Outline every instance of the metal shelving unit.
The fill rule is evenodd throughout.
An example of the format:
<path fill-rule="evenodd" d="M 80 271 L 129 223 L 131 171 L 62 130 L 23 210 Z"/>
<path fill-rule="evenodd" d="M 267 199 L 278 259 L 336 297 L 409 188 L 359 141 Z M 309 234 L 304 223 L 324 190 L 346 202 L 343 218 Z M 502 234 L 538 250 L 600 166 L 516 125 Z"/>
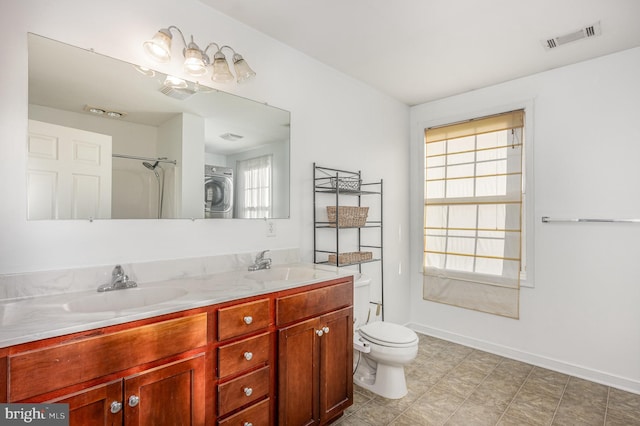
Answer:
<path fill-rule="evenodd" d="M 313 213 L 314 229 L 314 263 L 331 265 L 339 267 L 358 266 L 358 272 L 362 272 L 362 264 L 378 262 L 380 273 L 381 297 L 383 292 L 383 180 L 368 182 L 363 182 L 360 170 L 356 172 L 320 166 L 314 163 Z M 367 207 L 366 199 L 377 196 L 379 203 L 374 212 L 370 207 L 366 222 L 359 226 L 340 226 L 340 207 L 348 206 Z M 372 259 L 346 263 L 340 263 L 340 255 L 344 253 L 343 247 L 349 244 L 341 244 L 342 238 L 348 238 L 352 247 L 356 244 L 358 252 L 372 251 Z M 335 206 L 336 210 L 335 223 L 318 219 L 318 209 L 328 206 Z M 333 231 L 335 236 L 331 238 L 331 245 L 326 238 L 320 242 L 319 233 L 325 233 Z M 328 255 L 335 255 L 336 263 L 329 263 Z M 380 231 L 374 236 L 370 235 L 376 231 Z M 371 240 L 377 240 L 373 245 Z M 379 305 L 384 305 L 382 299 Z M 366 245 L 363 240 L 367 241 Z"/>

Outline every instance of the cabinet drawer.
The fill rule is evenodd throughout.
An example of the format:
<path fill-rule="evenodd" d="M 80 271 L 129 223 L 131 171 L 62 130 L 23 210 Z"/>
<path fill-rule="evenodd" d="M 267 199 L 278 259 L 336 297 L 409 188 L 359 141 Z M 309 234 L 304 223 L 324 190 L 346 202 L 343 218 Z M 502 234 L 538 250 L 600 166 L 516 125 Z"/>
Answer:
<path fill-rule="evenodd" d="M 268 395 L 269 391 L 269 366 L 237 378 L 223 384 L 218 385 L 218 416 L 222 416 L 242 406 L 250 404 L 263 398 Z"/>
<path fill-rule="evenodd" d="M 218 376 L 222 378 L 228 376 L 268 363 L 270 351 L 270 334 L 266 333 L 261 335 L 239 341 L 235 343 L 225 345 L 218 348 Z"/>
<path fill-rule="evenodd" d="M 87 338 L 50 347 L 17 354 L 9 357 L 9 400 L 13 402 L 83 382 L 203 346 L 207 344 L 207 318 L 205 313 L 191 316 L 164 321 L 104 335 Z"/>
<path fill-rule="evenodd" d="M 269 404 L 270 400 L 266 399 L 231 416 L 224 420 L 218 420 L 218 426 L 241 426 L 249 424 L 253 426 L 267 426 L 270 424 L 269 419 Z"/>
<path fill-rule="evenodd" d="M 269 315 L 269 299 L 264 299 L 256 301 L 240 304 L 218 310 L 218 340 L 220 341 L 239 336 L 252 332 L 261 330 L 268 327 L 270 322 Z"/>
<path fill-rule="evenodd" d="M 353 283 L 351 279 L 350 281 L 330 286 L 304 292 L 276 299 L 276 324 L 279 326 L 315 316 L 344 307 L 349 306 L 353 304 Z"/>

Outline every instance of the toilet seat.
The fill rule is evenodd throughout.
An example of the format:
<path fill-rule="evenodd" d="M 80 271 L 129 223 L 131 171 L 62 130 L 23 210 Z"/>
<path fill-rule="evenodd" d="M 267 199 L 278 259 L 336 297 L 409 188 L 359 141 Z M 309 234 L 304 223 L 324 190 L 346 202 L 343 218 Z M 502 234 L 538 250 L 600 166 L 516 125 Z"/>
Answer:
<path fill-rule="evenodd" d="M 396 324 L 381 321 L 377 321 L 363 326 L 358 330 L 362 337 L 371 342 L 382 346 L 403 348 L 413 346 L 418 343 L 418 336 L 414 331 L 406 327 Z"/>

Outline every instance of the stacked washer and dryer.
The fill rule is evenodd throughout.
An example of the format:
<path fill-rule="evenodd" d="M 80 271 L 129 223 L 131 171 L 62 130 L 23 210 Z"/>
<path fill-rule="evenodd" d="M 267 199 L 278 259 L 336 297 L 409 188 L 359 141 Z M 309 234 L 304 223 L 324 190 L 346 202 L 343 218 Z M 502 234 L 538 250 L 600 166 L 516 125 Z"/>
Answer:
<path fill-rule="evenodd" d="M 204 180 L 204 200 L 205 218 L 232 218 L 233 214 L 234 192 L 233 169 L 228 167 L 209 165 L 205 165 Z"/>

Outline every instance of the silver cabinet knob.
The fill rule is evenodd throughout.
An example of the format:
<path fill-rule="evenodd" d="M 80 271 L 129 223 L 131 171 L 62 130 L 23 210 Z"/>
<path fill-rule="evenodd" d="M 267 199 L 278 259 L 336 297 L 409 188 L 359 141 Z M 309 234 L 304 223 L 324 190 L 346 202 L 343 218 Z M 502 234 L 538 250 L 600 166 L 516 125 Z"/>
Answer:
<path fill-rule="evenodd" d="M 140 398 L 136 395 L 131 395 L 128 400 L 128 404 L 130 407 L 134 407 L 138 405 L 140 401 Z"/>
<path fill-rule="evenodd" d="M 246 323 L 244 324 L 250 325 L 253 321 L 253 320 L 252 316 L 245 316 L 243 319 L 243 321 Z"/>
<path fill-rule="evenodd" d="M 324 333 L 324 331 L 322 330 L 316 330 L 316 332 L 317 336 L 321 337 Z"/>
<path fill-rule="evenodd" d="M 248 351 L 243 354 L 243 355 L 245 359 L 245 360 L 250 361 L 253 357 L 253 353 Z"/>
<path fill-rule="evenodd" d="M 244 422 L 243 426 L 253 426 L 253 423 L 249 422 Z"/>
<path fill-rule="evenodd" d="M 322 329 L 325 334 L 329 333 L 330 330 L 328 326 L 323 327 Z"/>
<path fill-rule="evenodd" d="M 249 387 L 245 387 L 243 390 L 244 394 L 248 397 L 252 395 L 253 391 L 253 389 Z"/>
<path fill-rule="evenodd" d="M 122 403 L 118 401 L 113 401 L 110 405 L 110 412 L 114 414 L 119 413 L 122 408 Z"/>

